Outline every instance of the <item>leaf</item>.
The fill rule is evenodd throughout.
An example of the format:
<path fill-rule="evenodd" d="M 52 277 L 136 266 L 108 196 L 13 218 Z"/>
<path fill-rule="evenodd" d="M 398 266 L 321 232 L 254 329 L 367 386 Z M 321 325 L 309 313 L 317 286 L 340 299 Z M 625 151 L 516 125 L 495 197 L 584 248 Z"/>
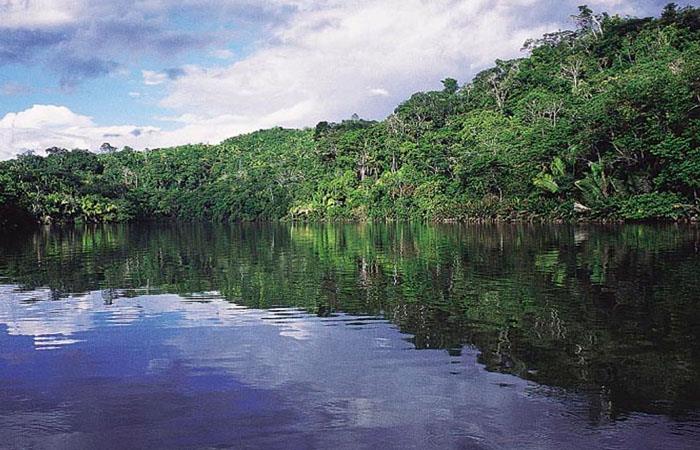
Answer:
<path fill-rule="evenodd" d="M 556 193 L 559 191 L 559 187 L 552 175 L 548 173 L 542 172 L 536 176 L 533 180 L 533 184 L 537 187 L 545 191 L 552 193 Z"/>

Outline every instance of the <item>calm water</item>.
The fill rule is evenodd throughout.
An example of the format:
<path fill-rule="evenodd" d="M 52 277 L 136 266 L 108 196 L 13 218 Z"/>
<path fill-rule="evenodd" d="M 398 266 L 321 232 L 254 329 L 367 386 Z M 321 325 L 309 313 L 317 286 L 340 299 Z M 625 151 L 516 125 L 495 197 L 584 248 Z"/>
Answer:
<path fill-rule="evenodd" d="M 150 225 L 45 231 L 0 239 L 0 447 L 14 448 L 484 448 L 700 448 L 700 230 L 674 226 L 576 227 L 367 225 L 319 226 L 255 225 Z"/>

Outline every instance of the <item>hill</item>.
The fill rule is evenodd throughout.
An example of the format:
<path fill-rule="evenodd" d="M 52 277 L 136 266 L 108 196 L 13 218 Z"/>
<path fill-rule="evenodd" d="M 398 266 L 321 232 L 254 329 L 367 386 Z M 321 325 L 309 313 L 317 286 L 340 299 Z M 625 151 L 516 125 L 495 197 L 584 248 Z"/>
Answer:
<path fill-rule="evenodd" d="M 270 129 L 232 138 L 217 145 L 190 145 L 139 152 L 128 148 L 97 154 L 84 150 L 48 149 L 46 158 L 29 154 L 0 163 L 0 228 L 28 222 L 121 221 L 158 217 L 201 218 L 220 220 L 370 220 L 374 219 L 471 220 L 672 220 L 697 219 L 700 209 L 700 9 L 669 4 L 658 18 L 626 18 L 595 13 L 584 5 L 574 17 L 577 29 L 552 33 L 525 43 L 526 57 L 497 63 L 463 86 L 453 79 L 443 79 L 444 90 L 416 93 L 383 121 L 367 121 L 354 117 L 339 123 L 320 122 L 313 130 Z"/>

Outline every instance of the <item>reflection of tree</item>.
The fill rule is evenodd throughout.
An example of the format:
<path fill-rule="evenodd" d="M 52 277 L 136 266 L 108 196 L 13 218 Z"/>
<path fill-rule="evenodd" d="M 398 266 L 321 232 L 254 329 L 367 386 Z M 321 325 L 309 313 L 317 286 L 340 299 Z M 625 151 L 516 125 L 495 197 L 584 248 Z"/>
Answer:
<path fill-rule="evenodd" d="M 101 291 L 101 294 L 103 299 L 104 305 L 108 306 L 113 304 L 116 299 L 118 298 L 119 294 L 117 290 L 113 288 L 109 288 Z"/>
<path fill-rule="evenodd" d="M 408 334 L 416 348 L 443 348 L 453 351 L 468 343 L 481 349 L 480 361 L 490 370 L 507 372 L 545 384 L 586 390 L 590 395 L 592 417 L 598 421 L 628 410 L 677 412 L 700 402 L 698 355 L 700 324 L 697 244 L 700 234 L 693 228 L 634 226 L 614 228 L 572 228 L 568 227 L 371 225 L 311 226 L 177 224 L 168 226 L 117 226 L 67 230 L 13 239 L 0 244 L 0 273 L 27 290 L 47 286 L 54 297 L 100 289 L 105 303 L 118 302 L 118 295 L 163 292 L 187 294 L 217 291 L 231 301 L 253 307 L 300 306 L 326 317 L 339 310 L 355 314 L 383 314 Z"/>

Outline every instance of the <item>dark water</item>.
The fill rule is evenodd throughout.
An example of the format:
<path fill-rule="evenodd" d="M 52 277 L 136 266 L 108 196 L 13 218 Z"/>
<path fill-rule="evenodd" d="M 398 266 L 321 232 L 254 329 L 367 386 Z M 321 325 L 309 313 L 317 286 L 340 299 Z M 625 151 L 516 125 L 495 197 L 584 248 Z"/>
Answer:
<path fill-rule="evenodd" d="M 253 225 L 179 225 L 103 226 L 6 237 L 0 240 L 0 448 L 431 448 L 700 448 L 700 233 L 697 228 L 673 226 L 575 227 L 367 225 L 319 226 Z"/>

